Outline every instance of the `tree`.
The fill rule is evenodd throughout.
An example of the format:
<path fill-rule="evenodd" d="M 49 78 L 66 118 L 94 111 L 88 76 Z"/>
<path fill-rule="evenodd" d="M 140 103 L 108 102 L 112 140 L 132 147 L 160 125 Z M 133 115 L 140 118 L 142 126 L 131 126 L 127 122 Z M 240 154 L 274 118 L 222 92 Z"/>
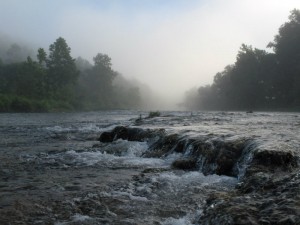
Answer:
<path fill-rule="evenodd" d="M 112 83 L 114 79 L 117 75 L 117 72 L 113 71 L 111 67 L 112 63 L 111 64 L 111 59 L 108 55 L 99 53 L 93 58 L 94 64 L 91 68 L 81 72 L 80 81 L 81 79 L 79 90 L 84 94 L 80 97 L 85 103 L 89 109 L 96 109 L 111 108 L 116 105 L 115 100 L 116 95 L 114 91 Z"/>
<path fill-rule="evenodd" d="M 87 60 L 82 58 L 83 57 L 80 57 L 76 58 L 75 62 L 76 66 L 79 71 L 84 72 L 89 69 L 91 69 L 93 65 Z"/>
<path fill-rule="evenodd" d="M 21 67 L 19 71 L 17 83 L 17 89 L 15 94 L 16 94 L 23 97 L 27 97 L 31 99 L 43 99 L 45 96 L 44 89 L 45 69 L 41 68 L 39 64 L 31 59 L 32 58 L 28 56 L 26 61 L 21 63 L 20 65 Z"/>
<path fill-rule="evenodd" d="M 278 62 L 278 69 L 282 77 L 281 82 L 281 89 L 283 101 L 288 105 L 293 104 L 298 107 L 300 107 L 300 50 L 300 10 L 295 9 L 290 12 L 289 21 L 282 25 L 279 30 L 279 34 L 275 36 L 274 41 L 267 46 L 273 48 L 274 52 L 276 53 L 276 57 Z"/>
<path fill-rule="evenodd" d="M 74 87 L 76 83 L 79 73 L 76 67 L 75 63 L 75 59 L 72 58 L 70 54 L 71 50 L 64 39 L 60 36 L 54 43 L 50 45 L 49 50 L 49 57 L 46 61 L 47 69 L 47 80 L 48 92 L 51 97 L 55 98 L 59 98 L 63 100 L 70 100 L 73 96 Z"/>
<path fill-rule="evenodd" d="M 43 48 L 39 48 L 38 51 L 37 58 L 40 65 L 46 64 L 47 56 L 47 55 L 44 49 Z"/>
<path fill-rule="evenodd" d="M 240 110 L 259 109 L 263 109 L 274 104 L 269 100 L 279 96 L 274 87 L 278 87 L 276 80 L 278 77 L 276 73 L 276 61 L 274 55 L 263 50 L 261 50 L 242 44 L 236 58 L 236 62 L 232 65 L 227 66 L 223 71 L 216 74 L 212 85 L 199 88 L 198 93 L 199 97 L 198 106 L 205 109 Z"/>
<path fill-rule="evenodd" d="M 93 59 L 95 66 L 99 66 L 109 69 L 111 69 L 112 64 L 111 63 L 111 59 L 108 55 L 100 53 L 98 53 Z"/>

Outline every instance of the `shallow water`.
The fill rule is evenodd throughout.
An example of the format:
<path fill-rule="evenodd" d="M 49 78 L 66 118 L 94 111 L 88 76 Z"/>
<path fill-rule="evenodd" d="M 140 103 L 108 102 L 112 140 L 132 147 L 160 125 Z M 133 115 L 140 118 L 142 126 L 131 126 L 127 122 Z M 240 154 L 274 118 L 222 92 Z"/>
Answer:
<path fill-rule="evenodd" d="M 210 145 L 215 141 L 246 140 L 250 147 L 275 150 L 286 149 L 299 155 L 300 137 L 300 113 L 256 113 L 250 114 L 239 112 L 163 112 L 161 117 L 144 120 L 142 124 L 136 124 L 135 120 L 141 113 L 144 118 L 148 113 L 133 111 L 107 111 L 103 112 L 75 113 L 23 114 L 0 114 L 0 224 L 160 224 L 164 225 L 173 224 L 195 224 L 202 212 L 202 208 L 208 195 L 216 191 L 231 191 L 239 181 L 234 177 L 211 175 L 205 176 L 199 171 L 180 171 L 171 168 L 172 162 L 187 153 L 173 153 L 161 158 L 146 158 L 141 156 L 148 150 L 149 142 L 131 142 L 124 140 L 118 140 L 111 143 L 99 143 L 97 139 L 101 132 L 110 130 L 119 125 L 156 129 L 164 128 L 168 134 L 178 133 L 182 138 L 201 138 Z M 239 164 L 240 175 L 247 163 L 246 159 Z"/>

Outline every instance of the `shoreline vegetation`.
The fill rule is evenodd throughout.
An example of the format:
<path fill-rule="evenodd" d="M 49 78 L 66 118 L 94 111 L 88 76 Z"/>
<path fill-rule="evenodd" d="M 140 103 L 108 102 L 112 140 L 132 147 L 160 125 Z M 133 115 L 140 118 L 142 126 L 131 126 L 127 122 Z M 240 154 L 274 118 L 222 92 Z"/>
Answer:
<path fill-rule="evenodd" d="M 25 52 L 18 44 L 13 44 L 4 52 L 0 51 L 0 112 L 54 112 L 77 111 L 89 111 L 123 109 L 142 109 L 148 102 L 144 97 L 149 95 L 148 87 L 137 82 L 127 80 L 118 72 L 113 70 L 111 59 L 107 54 L 98 53 L 93 59 L 93 65 L 87 60 L 80 57 L 74 59 L 71 55 L 71 49 L 64 38 L 60 37 L 49 47 L 48 53 L 42 48 L 38 48 L 36 56 L 29 56 L 24 60 Z M 234 64 L 226 66 L 224 70 L 216 74 L 212 84 L 198 88 L 194 88 L 186 92 L 185 99 L 178 105 L 188 110 L 223 111 L 300 111 L 300 31 L 300 11 L 295 9 L 290 12 L 289 20 L 279 28 L 279 33 L 275 36 L 274 41 L 269 43 L 267 47 L 273 49 L 272 53 L 242 44 Z"/>
<path fill-rule="evenodd" d="M 63 38 L 59 37 L 54 43 L 49 46 L 48 54 L 43 48 L 39 48 L 35 60 L 29 55 L 25 61 L 20 61 L 19 55 L 22 51 L 18 45 L 12 45 L 7 51 L 5 57 L 0 58 L 0 112 L 39 112 L 82 111 L 89 111 L 107 109 L 135 109 L 139 107 L 141 102 L 141 95 L 138 82 L 135 83 L 126 79 L 119 73 L 112 69 L 111 59 L 107 54 L 98 53 L 93 59 L 94 63 L 92 65 L 86 60 L 80 57 L 76 59 L 71 57 L 71 49 Z"/>
<path fill-rule="evenodd" d="M 256 110 L 268 111 L 272 110 L 279 111 L 300 111 L 300 69 L 299 65 L 300 59 L 300 11 L 295 9 L 290 12 L 289 21 L 280 26 L 278 35 L 275 35 L 274 40 L 266 46 L 274 52 L 268 52 L 265 50 L 254 48 L 250 45 L 242 44 L 240 49 L 236 57 L 236 62 L 225 67 L 224 70 L 216 74 L 211 85 L 191 89 L 186 92 L 184 103 L 182 105 L 189 109 L 221 110 L 232 111 L 258 111 Z"/>

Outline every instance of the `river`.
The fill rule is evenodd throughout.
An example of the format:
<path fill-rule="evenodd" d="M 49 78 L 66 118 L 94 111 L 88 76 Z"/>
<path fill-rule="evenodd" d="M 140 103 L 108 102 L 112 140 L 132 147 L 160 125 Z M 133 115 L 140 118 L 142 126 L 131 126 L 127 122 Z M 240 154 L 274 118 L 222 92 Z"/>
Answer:
<path fill-rule="evenodd" d="M 134 111 L 102 111 L 100 112 L 72 113 L 38 113 L 0 114 L 0 224 L 53 224 L 57 225 L 90 224 L 129 224 L 184 225 L 201 224 L 201 217 L 208 197 L 213 193 L 229 193 L 239 185 L 251 158 L 245 154 L 256 149 L 278 151 L 285 149 L 299 159 L 300 133 L 300 113 L 281 113 L 259 112 L 252 113 L 238 112 L 188 112 L 170 111 L 162 112 L 161 116 L 147 119 L 148 112 Z M 133 141 L 118 139 L 111 142 L 98 142 L 101 133 L 111 130 L 118 126 L 156 130 L 164 129 L 165 135 L 177 134 L 180 140 L 200 140 L 214 149 L 221 143 L 242 143 L 244 157 L 227 172 L 218 171 L 215 165 L 204 168 L 204 160 L 197 159 L 197 167 L 190 170 L 174 168 L 174 161 L 192 156 L 192 145 L 186 143 L 182 151 L 171 150 L 158 156 L 147 154 L 151 145 L 158 140 L 155 136 L 144 141 Z M 137 123 L 140 114 L 143 119 Z"/>

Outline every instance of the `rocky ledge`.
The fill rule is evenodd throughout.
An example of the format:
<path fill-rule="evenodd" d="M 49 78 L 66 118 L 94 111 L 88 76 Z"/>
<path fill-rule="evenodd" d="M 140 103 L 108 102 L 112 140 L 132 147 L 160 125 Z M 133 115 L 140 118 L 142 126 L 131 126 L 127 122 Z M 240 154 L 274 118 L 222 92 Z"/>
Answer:
<path fill-rule="evenodd" d="M 199 224 L 242 224 L 257 225 L 261 224 L 266 225 L 300 225 L 300 175 L 298 159 L 293 153 L 282 151 L 264 151 L 258 150 L 253 152 L 252 160 L 250 161 L 245 173 L 236 189 L 229 193 L 214 193 L 207 199 L 207 203 L 204 209 L 202 217 L 199 220 Z"/>
<path fill-rule="evenodd" d="M 240 182 L 238 186 L 230 192 L 214 192 L 207 200 L 202 215 L 199 219 L 198 224 L 245 224 L 254 225 L 262 224 L 269 225 L 273 224 L 284 225 L 289 224 L 300 225 L 300 182 L 299 155 L 294 152 L 286 150 L 267 150 L 256 148 L 255 143 L 251 140 L 244 139 L 229 141 L 225 141 L 219 138 L 214 139 L 206 137 L 192 138 L 186 137 L 182 137 L 177 134 L 167 135 L 163 129 L 155 130 L 125 127 L 117 127 L 109 132 L 103 132 L 99 139 L 102 142 L 111 142 L 118 139 L 122 139 L 130 141 L 147 141 L 149 145 L 149 150 L 144 155 L 144 157 L 163 157 L 175 152 L 183 153 L 183 157 L 173 162 L 173 168 L 187 170 L 201 170 L 205 175 L 212 174 L 224 175 L 238 177 Z"/>

